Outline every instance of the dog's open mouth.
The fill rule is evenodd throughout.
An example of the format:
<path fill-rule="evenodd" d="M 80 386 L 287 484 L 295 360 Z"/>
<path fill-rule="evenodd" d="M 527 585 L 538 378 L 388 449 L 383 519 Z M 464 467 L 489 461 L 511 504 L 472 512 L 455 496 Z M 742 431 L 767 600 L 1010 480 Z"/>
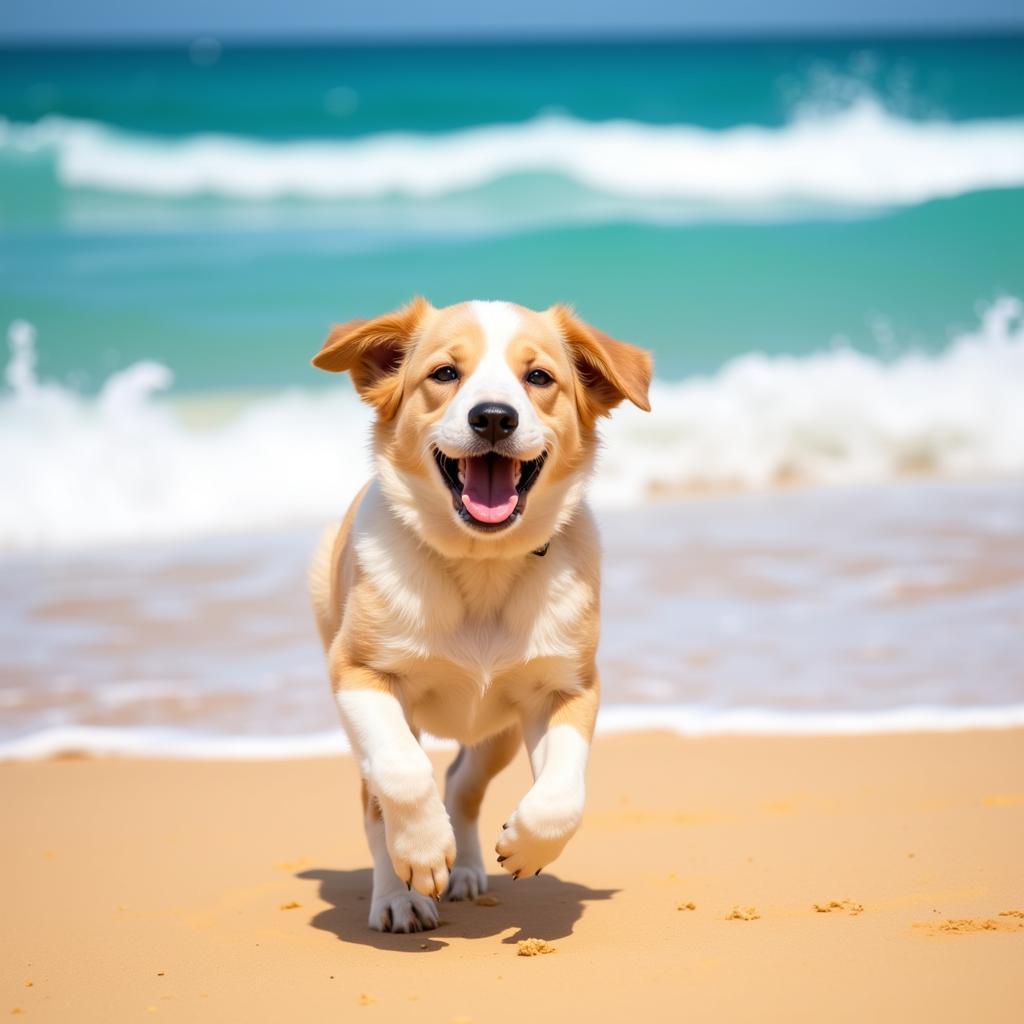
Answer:
<path fill-rule="evenodd" d="M 546 457 L 546 453 L 533 460 L 523 461 L 503 456 L 495 452 L 456 459 L 447 456 L 435 448 L 434 455 L 443 479 L 451 491 L 456 512 L 462 520 L 476 527 L 487 529 L 499 529 L 512 524 L 523 514 L 527 494 L 536 481 Z"/>

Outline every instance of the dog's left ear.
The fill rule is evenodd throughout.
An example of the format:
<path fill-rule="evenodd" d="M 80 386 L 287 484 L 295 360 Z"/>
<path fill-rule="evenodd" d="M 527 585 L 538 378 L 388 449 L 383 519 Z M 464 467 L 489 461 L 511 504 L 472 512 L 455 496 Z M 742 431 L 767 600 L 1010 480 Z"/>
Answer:
<path fill-rule="evenodd" d="M 616 340 L 578 318 L 571 309 L 565 306 L 554 306 L 552 312 L 563 336 L 569 346 L 583 387 L 580 399 L 581 410 L 589 421 L 610 413 L 623 399 L 627 399 L 640 409 L 650 411 L 648 393 L 653 371 L 653 361 L 649 352 L 634 345 Z"/>
<path fill-rule="evenodd" d="M 349 372 L 359 395 L 366 402 L 376 407 L 382 419 L 391 419 L 401 401 L 401 365 L 430 306 L 426 300 L 418 297 L 401 309 L 369 320 L 361 319 L 337 325 L 332 329 L 321 350 L 312 360 L 313 366 L 331 372 Z"/>

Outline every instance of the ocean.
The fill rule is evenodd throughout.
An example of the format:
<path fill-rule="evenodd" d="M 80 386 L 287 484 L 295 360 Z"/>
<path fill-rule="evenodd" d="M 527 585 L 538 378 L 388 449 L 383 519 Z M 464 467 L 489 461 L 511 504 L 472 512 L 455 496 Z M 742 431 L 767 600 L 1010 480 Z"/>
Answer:
<path fill-rule="evenodd" d="M 68 749 L 215 753 L 336 749 L 339 743 L 301 587 L 302 564 L 320 526 L 339 514 L 367 474 L 367 415 L 347 385 L 308 366 L 331 323 L 388 310 L 421 293 L 438 305 L 469 298 L 504 298 L 538 308 L 564 300 L 605 331 L 655 351 L 654 415 L 624 409 L 609 426 L 593 496 L 608 539 L 605 723 L 675 722 L 681 730 L 857 728 L 1009 722 L 1024 704 L 1024 36 L 956 38 L 253 48 L 205 39 L 173 48 L 23 49 L 0 51 L 0 322 L 9 344 L 0 402 L 0 637 L 0 753 L 32 755 Z M 673 571 L 650 579 L 670 546 Z M 659 602 L 630 604 L 639 587 Z"/>

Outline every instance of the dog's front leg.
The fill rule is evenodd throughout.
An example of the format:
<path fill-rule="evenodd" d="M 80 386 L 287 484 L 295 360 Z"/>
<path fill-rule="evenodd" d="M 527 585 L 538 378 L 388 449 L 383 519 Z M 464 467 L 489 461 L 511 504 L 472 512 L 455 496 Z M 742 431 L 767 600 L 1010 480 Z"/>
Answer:
<path fill-rule="evenodd" d="M 451 824 L 435 783 L 431 763 L 410 729 L 401 705 L 393 693 L 386 678 L 367 669 L 350 667 L 338 672 L 335 690 L 342 720 L 367 787 L 371 814 L 374 807 L 379 808 L 383 829 L 374 829 L 368 819 L 367 830 L 374 856 L 374 903 L 395 888 L 380 846 L 383 840 L 387 858 L 402 889 L 438 899 L 444 893 L 455 854 L 455 843 Z"/>
<path fill-rule="evenodd" d="M 581 822 L 585 799 L 585 772 L 597 711 L 599 692 L 598 679 L 595 671 L 581 690 L 568 694 L 557 694 L 535 710 L 528 711 L 523 717 L 523 733 L 534 776 L 534 784 L 504 825 L 496 847 L 501 866 L 516 878 L 528 874 L 536 874 L 558 856 Z"/>

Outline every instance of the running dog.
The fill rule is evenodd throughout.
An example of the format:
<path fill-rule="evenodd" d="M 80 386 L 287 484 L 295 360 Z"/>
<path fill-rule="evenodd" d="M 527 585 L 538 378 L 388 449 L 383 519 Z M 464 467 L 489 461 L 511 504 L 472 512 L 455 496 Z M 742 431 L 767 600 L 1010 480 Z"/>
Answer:
<path fill-rule="evenodd" d="M 514 878 L 536 874 L 555 859 L 582 822 L 585 769 L 598 706 L 599 539 L 583 494 L 598 450 L 597 422 L 625 399 L 646 411 L 653 363 L 648 352 L 609 337 L 558 305 L 540 313 L 506 302 L 469 302 L 439 309 L 419 298 L 396 312 L 335 327 L 312 364 L 329 372 L 349 372 L 360 397 L 376 410 L 373 440 L 375 475 L 324 539 L 311 569 L 312 598 L 337 706 L 361 770 L 364 823 L 374 863 L 369 925 L 379 931 L 408 932 L 437 927 L 439 898 L 474 899 L 488 887 L 476 821 L 486 786 L 525 743 L 535 782 L 506 819 L 496 843 L 497 861 Z M 448 769 L 443 800 L 419 738 L 421 731 L 459 741 L 462 748 Z"/>

